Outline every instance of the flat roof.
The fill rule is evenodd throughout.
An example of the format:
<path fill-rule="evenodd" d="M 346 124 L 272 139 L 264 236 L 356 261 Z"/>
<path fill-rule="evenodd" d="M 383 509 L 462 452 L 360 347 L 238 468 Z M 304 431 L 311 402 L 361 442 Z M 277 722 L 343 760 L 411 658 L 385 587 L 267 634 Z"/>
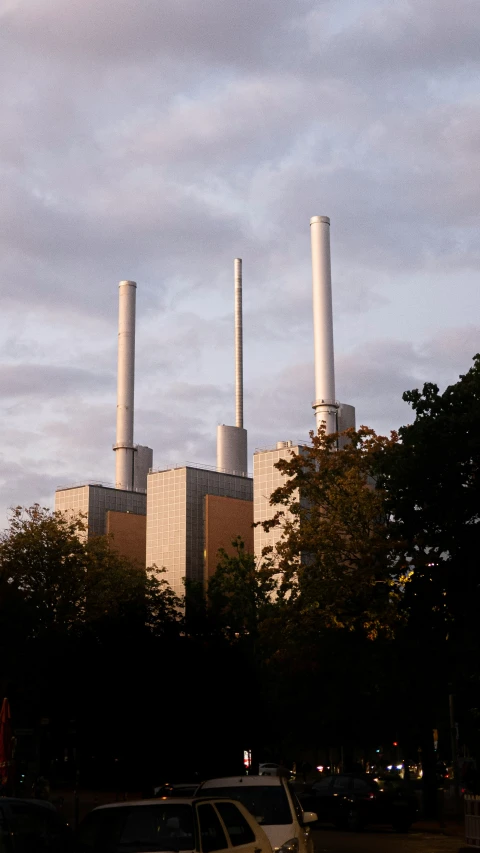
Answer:
<path fill-rule="evenodd" d="M 170 471 L 187 469 L 196 470 L 200 470 L 245 480 L 249 480 L 253 478 L 252 474 L 243 475 L 229 472 L 224 469 L 218 468 L 215 466 L 187 462 L 184 464 L 172 465 L 165 467 L 156 468 L 149 471 L 149 475 L 168 472 Z"/>
<path fill-rule="evenodd" d="M 65 491 L 82 488 L 91 487 L 98 488 L 130 494 L 147 496 L 145 491 L 133 490 L 118 489 L 115 485 L 96 482 L 89 482 L 87 483 L 79 483 L 71 485 L 58 486 L 55 490 L 55 492 Z"/>

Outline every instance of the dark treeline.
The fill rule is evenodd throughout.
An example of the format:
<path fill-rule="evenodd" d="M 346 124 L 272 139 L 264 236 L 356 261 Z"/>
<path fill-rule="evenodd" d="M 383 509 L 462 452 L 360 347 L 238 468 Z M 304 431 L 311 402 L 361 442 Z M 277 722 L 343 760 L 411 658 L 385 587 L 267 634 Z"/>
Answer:
<path fill-rule="evenodd" d="M 480 466 L 480 356 L 469 372 L 441 395 L 434 384 L 404 395 L 415 415 L 414 423 L 385 439 L 366 427 L 351 432 L 344 451 L 332 452 L 336 438 L 319 433 L 301 456 L 278 463 L 286 475 L 285 485 L 273 495 L 272 524 L 282 524 L 284 534 L 277 551 L 265 554 L 258 565 L 238 540 L 235 555 L 219 554 L 219 566 L 206 591 L 191 583 L 182 602 L 176 598 L 158 569 L 146 574 L 119 556 L 104 537 L 84 542 L 82 521 L 72 521 L 37 507 L 15 510 L 0 543 L 0 687 L 11 703 L 21 758 L 22 740 L 30 735 L 43 774 L 71 783 L 77 770 L 84 785 L 148 790 L 170 776 L 238 771 L 245 748 L 252 748 L 256 760 L 314 758 L 324 750 L 342 748 L 344 762 L 398 741 L 401 757 L 422 758 L 427 786 L 434 773 L 433 728 L 439 731 L 439 757 L 450 761 L 449 695 L 454 695 L 460 746 L 477 755 L 479 742 Z"/>

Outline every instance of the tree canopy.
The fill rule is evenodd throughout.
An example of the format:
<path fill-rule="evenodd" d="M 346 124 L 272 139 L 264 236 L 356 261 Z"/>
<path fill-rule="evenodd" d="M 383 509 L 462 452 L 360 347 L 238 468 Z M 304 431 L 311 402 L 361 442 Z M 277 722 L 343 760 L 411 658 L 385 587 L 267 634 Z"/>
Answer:
<path fill-rule="evenodd" d="M 316 744 L 345 746 L 395 738 L 414 756 L 421 745 L 425 768 L 433 757 L 432 728 L 440 728 L 442 742 L 449 744 L 448 693 L 456 692 L 461 739 L 479 750 L 480 684 L 479 572 L 480 532 L 480 356 L 475 357 L 472 369 L 442 393 L 433 383 L 403 394 L 415 415 L 413 423 L 384 438 L 366 426 L 343 434 L 342 449 L 336 450 L 337 435 L 311 434 L 311 442 L 278 463 L 285 483 L 271 495 L 272 519 L 263 525 L 281 529 L 280 543 L 257 562 L 238 539 L 232 556 L 220 551 L 217 570 L 204 591 L 200 584 L 187 584 L 185 600 L 179 601 L 156 566 L 146 573 L 117 554 L 104 536 L 86 539 L 84 522 L 39 507 L 13 509 L 8 529 L 0 536 L 0 685 L 10 693 L 14 715 L 27 725 L 43 716 L 55 718 L 58 749 L 65 742 L 70 719 L 77 720 L 84 751 L 128 755 L 132 766 L 175 761 L 179 738 L 189 754 L 205 762 L 211 754 L 226 756 L 217 722 L 227 709 L 234 749 L 251 745 L 279 759 Z M 129 703 L 129 723 L 140 739 L 125 741 L 122 708 Z M 195 706 L 195 725 L 185 718 L 185 710 Z M 167 743 L 157 733 L 167 726 L 171 734 Z"/>
<path fill-rule="evenodd" d="M 254 555 L 247 552 L 243 541 L 238 537 L 232 544 L 236 552 L 231 556 L 222 548 L 219 552 L 219 560 L 216 572 L 210 580 L 207 589 L 207 599 L 210 616 L 231 640 L 249 636 L 252 641 L 258 638 L 259 624 L 267 617 L 273 606 L 273 596 L 276 590 L 274 574 L 267 566 L 257 566 Z"/>
<path fill-rule="evenodd" d="M 44 636 L 57 637 L 80 633 L 85 630 L 106 631 L 104 627 L 133 622 L 143 629 L 145 625 L 156 631 L 165 629 L 168 622 L 177 621 L 180 603 L 154 566 L 147 575 L 112 549 L 107 537 L 94 537 L 87 541 L 84 520 L 80 517 L 69 518 L 66 514 L 51 511 L 36 504 L 28 508 L 16 507 L 11 514 L 9 527 L 0 538 L 0 606 L 4 621 L 21 624 L 23 638 L 34 640 Z"/>
<path fill-rule="evenodd" d="M 398 615 L 397 603 L 407 578 L 402 546 L 388 512 L 386 490 L 376 485 L 377 472 L 382 456 L 390 452 L 397 442 L 396 433 L 389 438 L 378 436 L 370 428 L 362 427 L 357 431 L 349 429 L 344 435 L 347 441 L 343 450 L 335 452 L 339 434 L 327 435 L 322 427 L 317 435 L 311 434 L 311 444 L 301 448 L 299 453 L 278 462 L 277 467 L 285 476 L 285 483 L 271 495 L 272 508 L 280 507 L 271 520 L 263 523 L 265 529 L 280 525 L 283 535 L 268 560 L 281 575 L 281 587 L 298 610 L 305 624 L 312 622 L 317 629 L 332 628 L 362 629 L 370 638 L 392 630 Z"/>

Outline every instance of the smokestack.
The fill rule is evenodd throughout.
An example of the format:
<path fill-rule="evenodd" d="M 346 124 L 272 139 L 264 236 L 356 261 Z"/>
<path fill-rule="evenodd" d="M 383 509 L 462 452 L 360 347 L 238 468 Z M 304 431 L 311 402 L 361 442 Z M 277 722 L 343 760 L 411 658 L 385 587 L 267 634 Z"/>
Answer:
<path fill-rule="evenodd" d="M 236 426 L 217 425 L 217 468 L 222 471 L 243 476 L 248 476 L 247 432 L 243 427 L 243 331 L 242 308 L 242 261 L 239 257 L 234 262 L 235 321 L 235 406 Z"/>
<path fill-rule="evenodd" d="M 134 380 L 135 358 L 135 317 L 136 283 L 132 281 L 120 281 L 119 286 L 119 318 L 118 341 L 118 373 L 116 443 L 114 447 L 116 454 L 116 489 L 133 490 L 134 484 L 134 455 L 135 451 L 133 441 L 134 417 Z"/>
<path fill-rule="evenodd" d="M 337 431 L 337 416 L 338 404 L 335 399 L 333 328 L 330 249 L 330 219 L 325 216 L 315 216 L 310 219 L 312 260 L 313 305 L 314 343 L 315 386 L 315 399 L 313 406 L 315 413 L 317 431 L 323 421 L 327 435 Z"/>
<path fill-rule="evenodd" d="M 235 302 L 235 391 L 236 413 L 236 426 L 243 429 L 243 332 L 242 309 L 242 259 L 236 258 L 234 262 Z"/>

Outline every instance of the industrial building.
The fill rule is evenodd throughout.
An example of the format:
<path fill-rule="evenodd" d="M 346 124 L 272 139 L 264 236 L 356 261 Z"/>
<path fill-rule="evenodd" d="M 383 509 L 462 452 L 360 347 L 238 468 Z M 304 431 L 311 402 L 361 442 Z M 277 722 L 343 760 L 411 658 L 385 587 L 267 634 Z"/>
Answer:
<path fill-rule="evenodd" d="M 260 524 L 272 518 L 276 511 L 270 502 L 270 498 L 274 491 L 284 483 L 286 477 L 275 467 L 278 460 L 291 458 L 292 453 L 297 455 L 301 454 L 305 446 L 305 442 L 287 440 L 277 442 L 274 448 L 256 450 L 253 457 L 254 503 L 253 517 L 255 522 L 254 535 L 253 553 L 260 559 L 265 547 L 275 547 L 282 534 L 282 529 L 279 525 L 266 532 Z M 355 407 L 345 404 L 339 404 L 337 411 L 337 431 L 342 432 L 350 428 L 355 428 Z M 346 437 L 339 436 L 339 450 L 345 445 Z"/>
<path fill-rule="evenodd" d="M 166 569 L 166 578 L 178 596 L 184 593 L 184 578 L 204 582 L 216 570 L 219 547 L 231 552 L 231 541 L 241 536 L 248 551 L 253 551 L 253 480 L 248 475 L 247 433 L 243 425 L 243 387 L 242 260 L 237 258 L 234 263 L 235 327 L 235 392 L 236 426 L 220 425 L 217 431 L 217 449 L 218 469 L 201 466 L 189 466 L 152 472 L 153 454 L 152 449 L 134 444 L 134 386 L 136 282 L 122 281 L 119 286 L 117 417 L 115 452 L 115 488 L 96 483 L 58 489 L 55 496 L 55 509 L 70 514 L 83 514 L 87 525 L 86 536 L 107 535 L 120 553 L 147 568 L 154 565 Z"/>
<path fill-rule="evenodd" d="M 176 593 L 181 596 L 184 592 L 184 579 L 204 582 L 216 570 L 216 559 L 220 546 L 228 551 L 234 538 L 240 535 L 251 552 L 253 546 L 252 523 L 253 482 L 251 478 L 227 473 L 201 466 L 187 466 L 151 473 L 148 478 L 147 505 L 147 566 L 155 565 L 166 569 L 166 578 Z"/>
<path fill-rule="evenodd" d="M 115 452 L 115 488 L 93 483 L 57 490 L 55 508 L 63 512 L 84 514 L 87 522 L 87 536 L 110 535 L 117 550 L 147 568 L 154 565 L 166 569 L 166 579 L 178 595 L 183 595 L 185 580 L 207 582 L 217 568 L 219 547 L 231 552 L 231 541 L 241 536 L 247 550 L 260 558 L 265 547 L 275 546 L 282 534 L 281 526 L 267 532 L 253 524 L 265 521 L 275 515 L 275 507 L 270 504 L 271 495 L 285 479 L 275 466 L 279 460 L 303 451 L 307 441 L 279 441 L 273 448 L 256 451 L 253 458 L 253 479 L 248 474 L 247 432 L 244 426 L 243 382 L 242 260 L 236 257 L 234 265 L 235 425 L 218 425 L 217 430 L 217 466 L 188 465 L 153 471 L 153 450 L 134 444 L 134 403 L 136 282 L 120 281 L 119 292 L 117 417 Z M 335 388 L 330 249 L 330 219 L 325 216 L 314 216 L 310 221 L 312 265 L 315 386 L 314 410 L 316 429 L 323 423 L 328 434 L 355 426 L 355 408 L 336 401 Z"/>
<path fill-rule="evenodd" d="M 117 386 L 117 413 L 116 442 L 114 446 L 116 482 L 115 487 L 94 483 L 58 489 L 55 495 L 55 510 L 70 515 L 84 515 L 87 528 L 86 537 L 108 535 L 117 551 L 138 565 L 145 566 L 146 542 L 146 505 L 147 475 L 153 464 L 153 452 L 151 448 L 134 444 L 134 391 L 136 282 L 125 280 L 119 283 L 118 365 Z"/>
<path fill-rule="evenodd" d="M 261 523 L 272 518 L 275 512 L 270 502 L 270 498 L 273 492 L 285 482 L 284 476 L 275 466 L 280 460 L 290 458 L 292 454 L 300 454 L 303 448 L 302 444 L 289 440 L 277 442 L 276 446 L 271 449 L 257 450 L 254 455 L 254 522 L 260 524 L 254 528 L 254 552 L 257 558 L 261 557 L 264 548 L 275 547 L 282 535 L 282 526 L 275 527 L 268 531 L 263 530 Z"/>
<path fill-rule="evenodd" d="M 85 537 L 89 538 L 100 535 L 111 536 L 117 550 L 125 556 L 138 564 L 145 565 L 146 526 L 146 493 L 121 490 L 99 484 L 88 484 L 57 490 L 55 496 L 55 510 L 71 516 L 83 515 L 86 526 Z"/>
<path fill-rule="evenodd" d="M 353 406 L 339 403 L 336 399 L 335 386 L 330 240 L 330 219 L 325 216 L 314 216 L 310 221 L 312 264 L 315 396 L 312 406 L 315 413 L 315 422 L 317 431 L 323 423 L 328 434 L 342 431 L 355 426 L 355 410 Z M 291 457 L 292 453 L 300 454 L 306 443 L 289 441 L 278 441 L 274 448 L 256 451 L 254 455 L 254 522 L 259 523 L 271 519 L 275 514 L 275 508 L 270 502 L 271 494 L 286 481 L 284 476 L 275 466 L 279 460 Z M 265 548 L 275 548 L 282 535 L 281 525 L 266 531 L 260 526 L 254 528 L 254 553 L 259 560 Z M 346 440 L 340 436 L 340 449 Z"/>
<path fill-rule="evenodd" d="M 218 551 L 220 547 L 231 553 L 233 540 L 240 536 L 249 552 L 253 551 L 253 480 L 248 474 L 247 435 L 243 421 L 243 332 L 242 309 L 242 259 L 236 258 L 234 262 L 235 332 L 235 426 L 221 425 L 217 427 L 217 467 L 189 466 L 158 471 L 149 474 L 147 489 L 147 566 L 155 565 L 166 569 L 166 578 L 176 593 L 181 596 L 184 591 L 184 579 L 206 583 L 216 569 Z"/>

